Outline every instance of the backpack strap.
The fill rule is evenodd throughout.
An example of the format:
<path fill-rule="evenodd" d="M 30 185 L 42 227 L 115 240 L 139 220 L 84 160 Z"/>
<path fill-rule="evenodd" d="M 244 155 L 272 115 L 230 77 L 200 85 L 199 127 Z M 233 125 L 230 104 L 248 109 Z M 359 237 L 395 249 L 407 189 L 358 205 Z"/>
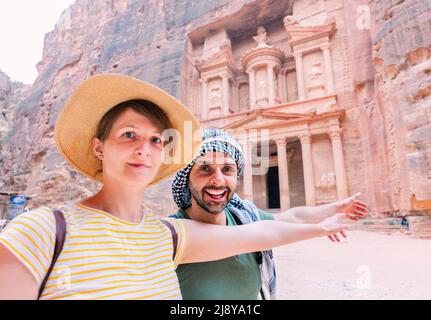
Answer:
<path fill-rule="evenodd" d="M 53 213 L 55 218 L 56 224 L 56 235 L 54 252 L 51 264 L 43 280 L 39 289 L 38 300 L 40 298 L 55 264 L 62 250 L 65 241 L 66 233 L 66 222 L 62 211 L 58 210 L 54 210 Z"/>
<path fill-rule="evenodd" d="M 172 234 L 173 244 L 173 261 L 175 258 L 177 249 L 178 237 L 177 233 L 175 229 L 171 224 L 166 221 L 162 219 L 160 221 L 169 228 Z"/>

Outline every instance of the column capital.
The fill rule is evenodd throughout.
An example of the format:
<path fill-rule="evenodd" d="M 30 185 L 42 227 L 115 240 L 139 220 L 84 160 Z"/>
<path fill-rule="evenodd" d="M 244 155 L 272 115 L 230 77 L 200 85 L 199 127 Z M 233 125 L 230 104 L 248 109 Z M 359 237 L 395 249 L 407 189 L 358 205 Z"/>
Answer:
<path fill-rule="evenodd" d="M 320 46 L 320 47 L 323 51 L 328 50 L 329 50 L 331 46 L 330 47 L 330 43 L 326 43 L 321 45 Z"/>
<path fill-rule="evenodd" d="M 280 74 L 285 75 L 288 73 L 288 69 L 286 68 L 281 68 L 280 70 Z"/>
<path fill-rule="evenodd" d="M 249 74 L 253 73 L 254 74 L 255 73 L 255 69 L 253 68 L 248 68 L 247 70 L 246 68 L 246 73 Z"/>
<path fill-rule="evenodd" d="M 207 84 L 208 83 L 208 79 L 206 78 L 200 78 L 199 81 L 201 84 Z"/>
<path fill-rule="evenodd" d="M 279 146 L 286 146 L 287 142 L 285 137 L 281 137 L 283 138 L 276 138 L 275 141 L 278 147 Z"/>
<path fill-rule="evenodd" d="M 303 51 L 297 51 L 293 53 L 293 55 L 295 59 L 302 58 L 303 56 Z"/>
<path fill-rule="evenodd" d="M 312 135 L 308 133 L 303 134 L 299 135 L 299 137 L 301 144 L 309 144 L 311 143 Z"/>
<path fill-rule="evenodd" d="M 267 65 L 267 69 L 272 68 L 273 70 L 276 65 L 277 67 L 277 64 L 272 62 L 269 62 L 265 65 Z"/>
<path fill-rule="evenodd" d="M 219 75 L 222 79 L 228 79 L 228 80 L 232 78 L 232 76 L 228 73 L 223 73 Z"/>
<path fill-rule="evenodd" d="M 341 139 L 342 133 L 342 129 L 340 128 L 341 129 L 333 130 L 329 131 L 328 134 L 331 140 L 340 139 Z"/>

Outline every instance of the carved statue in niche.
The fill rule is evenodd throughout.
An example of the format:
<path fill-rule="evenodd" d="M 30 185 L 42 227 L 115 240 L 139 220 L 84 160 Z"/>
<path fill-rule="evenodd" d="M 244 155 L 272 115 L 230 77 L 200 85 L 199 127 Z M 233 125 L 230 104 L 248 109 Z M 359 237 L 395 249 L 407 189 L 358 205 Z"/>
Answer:
<path fill-rule="evenodd" d="M 336 183 L 336 178 L 335 173 L 331 172 L 325 172 L 327 173 L 322 174 L 318 182 L 316 187 L 320 189 L 325 192 L 328 192 L 334 189 L 335 189 Z"/>
<path fill-rule="evenodd" d="M 266 96 L 267 92 L 267 85 L 265 79 L 261 78 L 259 82 L 258 83 L 257 94 L 258 98 Z"/>
<path fill-rule="evenodd" d="M 324 91 L 324 84 L 323 77 L 322 62 L 318 61 L 312 63 L 310 71 L 306 74 L 309 80 L 307 86 L 308 93 L 309 97 L 313 97 L 321 95 Z"/>
<path fill-rule="evenodd" d="M 242 110 L 246 108 L 248 106 L 249 102 L 248 96 L 244 95 L 242 95 L 240 101 L 240 109 Z"/>
<path fill-rule="evenodd" d="M 240 100 L 240 111 L 243 110 L 247 110 L 249 106 L 249 89 L 248 85 L 241 85 L 239 90 Z"/>
<path fill-rule="evenodd" d="M 268 84 L 267 73 L 265 68 L 260 68 L 256 73 L 256 86 L 255 90 L 256 94 L 256 106 L 262 108 L 267 107 L 268 105 Z"/>
<path fill-rule="evenodd" d="M 277 98 L 278 98 L 279 93 L 278 88 L 278 83 L 277 78 L 275 74 L 275 72 L 273 76 L 274 89 L 274 93 Z"/>
<path fill-rule="evenodd" d="M 218 88 L 212 88 L 210 92 L 210 106 L 213 107 L 217 107 L 221 105 L 221 98 L 220 89 Z"/>
<path fill-rule="evenodd" d="M 287 76 L 285 90 L 287 90 L 287 101 L 293 101 L 298 100 L 298 89 L 297 84 L 296 71 L 292 71 L 287 74 Z"/>
<path fill-rule="evenodd" d="M 308 75 L 312 83 L 320 83 L 321 77 L 323 73 L 322 70 L 321 66 L 321 62 L 316 62 L 312 64 L 312 67 Z"/>
<path fill-rule="evenodd" d="M 268 47 L 269 45 L 267 44 L 268 40 L 266 29 L 262 26 L 260 26 L 257 30 L 257 35 L 252 38 L 258 43 L 258 46 L 256 47 L 261 48 Z"/>

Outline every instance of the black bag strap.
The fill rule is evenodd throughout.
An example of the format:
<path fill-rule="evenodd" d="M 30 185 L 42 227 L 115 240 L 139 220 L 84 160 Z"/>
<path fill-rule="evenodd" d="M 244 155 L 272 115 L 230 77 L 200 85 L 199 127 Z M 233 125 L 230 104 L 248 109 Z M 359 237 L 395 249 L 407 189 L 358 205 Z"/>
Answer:
<path fill-rule="evenodd" d="M 178 237 L 177 233 L 175 229 L 171 224 L 166 221 L 162 219 L 160 221 L 170 229 L 172 235 L 173 243 L 173 261 L 175 258 L 177 249 Z"/>
<path fill-rule="evenodd" d="M 58 210 L 54 210 L 53 213 L 55 218 L 56 224 L 56 235 L 54 252 L 51 264 L 43 280 L 39 289 L 38 300 L 40 298 L 55 264 L 62 250 L 65 241 L 66 233 L 66 222 L 62 211 Z"/>
<path fill-rule="evenodd" d="M 241 220 L 240 221 L 239 216 L 238 218 L 235 214 L 231 213 L 231 214 L 233 217 L 235 221 L 238 226 L 243 224 Z"/>

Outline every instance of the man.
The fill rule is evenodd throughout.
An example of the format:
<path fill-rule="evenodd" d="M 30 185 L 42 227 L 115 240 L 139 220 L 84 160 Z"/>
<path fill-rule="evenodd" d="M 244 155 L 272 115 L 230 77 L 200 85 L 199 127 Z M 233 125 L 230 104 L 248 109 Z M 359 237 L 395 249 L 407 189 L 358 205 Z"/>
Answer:
<path fill-rule="evenodd" d="M 356 198 L 359 194 L 349 198 L 329 204 L 312 207 L 298 207 L 290 209 L 274 216 L 256 207 L 252 202 L 240 199 L 235 193 L 238 181 L 244 170 L 244 157 L 240 146 L 231 136 L 219 129 L 205 129 L 203 135 L 203 140 L 199 156 L 186 167 L 177 173 L 172 185 L 173 197 L 179 208 L 178 212 L 171 217 L 182 219 L 190 219 L 210 224 L 227 225 L 237 225 L 249 223 L 259 220 L 269 220 L 276 219 L 293 223 L 317 223 L 337 213 L 345 213 L 348 218 L 356 220 L 368 213 L 367 206 Z M 249 299 L 275 299 L 275 270 L 272 251 L 267 251 L 240 255 L 220 260 L 201 263 L 185 264 L 178 266 L 177 271 L 182 293 L 184 299 L 205 299 L 209 300 L 228 299 L 242 300 Z M 329 237 L 333 242 L 341 240 L 336 233 Z M 340 236 L 347 237 L 342 231 Z"/>

